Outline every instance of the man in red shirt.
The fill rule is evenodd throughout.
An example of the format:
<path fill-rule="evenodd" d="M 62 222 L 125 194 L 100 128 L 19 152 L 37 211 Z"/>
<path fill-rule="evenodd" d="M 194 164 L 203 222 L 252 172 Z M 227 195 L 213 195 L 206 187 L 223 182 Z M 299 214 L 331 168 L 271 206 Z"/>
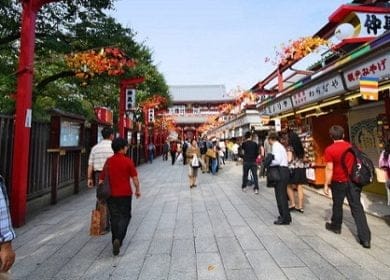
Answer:
<path fill-rule="evenodd" d="M 360 200 L 361 194 L 361 189 L 353 184 L 349 179 L 349 175 L 344 170 L 341 160 L 343 153 L 352 145 L 348 142 L 343 140 L 344 136 L 344 130 L 340 125 L 335 125 L 330 128 L 329 133 L 334 143 L 327 147 L 325 150 L 324 156 L 326 164 L 325 171 L 325 176 L 324 193 L 329 196 L 329 185 L 331 188 L 333 202 L 331 223 L 327 222 L 325 225 L 326 229 L 340 235 L 343 216 L 343 202 L 346 197 L 350 207 L 353 218 L 357 227 L 358 236 L 361 244 L 364 248 L 370 248 L 371 235 L 364 210 Z M 353 154 L 347 153 L 345 157 L 345 163 L 349 174 L 352 169 L 354 162 Z"/>
<path fill-rule="evenodd" d="M 126 140 L 122 138 L 117 138 L 112 141 L 112 148 L 114 152 L 113 156 L 107 159 L 104 167 L 104 171 L 100 173 L 100 183 L 102 183 L 106 174 L 106 169 L 108 173 L 111 195 L 107 200 L 107 204 L 109 209 L 111 225 L 113 249 L 113 254 L 118 255 L 131 218 L 131 209 L 133 192 L 130 181 L 131 179 L 135 187 L 135 195 L 137 199 L 141 196 L 140 185 L 138 178 L 137 171 L 133 162 L 130 158 L 126 156 L 128 148 L 128 144 Z"/>

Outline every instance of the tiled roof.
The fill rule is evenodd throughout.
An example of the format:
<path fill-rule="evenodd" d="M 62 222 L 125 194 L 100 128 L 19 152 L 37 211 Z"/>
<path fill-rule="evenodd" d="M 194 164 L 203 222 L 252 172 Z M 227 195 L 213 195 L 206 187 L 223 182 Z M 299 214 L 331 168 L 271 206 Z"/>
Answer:
<path fill-rule="evenodd" d="M 169 92 L 172 98 L 173 102 L 194 101 L 225 101 L 232 100 L 232 97 L 227 96 L 226 90 L 224 85 L 184 85 L 180 86 L 169 86 Z"/>

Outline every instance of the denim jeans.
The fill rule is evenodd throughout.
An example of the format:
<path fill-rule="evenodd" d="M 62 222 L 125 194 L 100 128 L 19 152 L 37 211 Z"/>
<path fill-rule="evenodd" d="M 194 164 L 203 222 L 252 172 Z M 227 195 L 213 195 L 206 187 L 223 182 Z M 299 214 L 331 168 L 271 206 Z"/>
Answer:
<path fill-rule="evenodd" d="M 121 245 L 126 235 L 128 226 L 130 222 L 131 216 L 132 196 L 125 196 L 123 197 L 110 197 L 107 201 L 108 209 L 109 207 L 111 225 L 112 241 L 118 239 Z"/>
<path fill-rule="evenodd" d="M 211 159 L 211 172 L 214 176 L 216 174 L 217 170 L 217 164 L 218 166 L 217 158 L 213 158 L 215 159 Z"/>
<path fill-rule="evenodd" d="M 149 151 L 149 162 L 152 163 L 154 158 L 154 152 L 153 151 Z"/>

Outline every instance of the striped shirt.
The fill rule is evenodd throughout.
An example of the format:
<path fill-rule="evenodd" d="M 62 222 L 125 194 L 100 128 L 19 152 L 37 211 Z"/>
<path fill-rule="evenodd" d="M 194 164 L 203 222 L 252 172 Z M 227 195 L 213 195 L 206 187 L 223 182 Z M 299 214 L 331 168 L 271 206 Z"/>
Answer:
<path fill-rule="evenodd" d="M 91 152 L 89 157 L 88 164 L 89 165 L 93 166 L 93 170 L 96 171 L 102 171 L 103 169 L 104 164 L 107 158 L 111 157 L 114 154 L 112 150 L 111 145 L 112 141 L 104 139 L 99 143 L 92 148 Z"/>
<path fill-rule="evenodd" d="M 15 232 L 12 226 L 9 209 L 9 205 L 6 188 L 4 183 L 4 179 L 0 176 L 0 243 L 8 242 L 14 239 L 16 236 Z"/>

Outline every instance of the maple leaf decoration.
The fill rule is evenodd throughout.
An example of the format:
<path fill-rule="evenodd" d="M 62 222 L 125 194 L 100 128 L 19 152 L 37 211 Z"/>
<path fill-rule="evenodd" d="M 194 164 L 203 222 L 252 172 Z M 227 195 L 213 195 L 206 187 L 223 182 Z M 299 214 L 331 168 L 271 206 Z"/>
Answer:
<path fill-rule="evenodd" d="M 270 58 L 265 59 L 266 63 L 271 61 L 274 65 L 280 65 L 282 66 L 286 64 L 291 61 L 295 61 L 300 59 L 317 50 L 321 46 L 326 46 L 331 49 L 331 42 L 325 39 L 318 37 L 319 36 L 314 37 L 308 36 L 310 37 L 303 37 L 293 41 L 291 39 L 287 46 L 282 43 L 281 51 L 275 50 L 276 55 L 276 59 L 272 62 Z"/>
<path fill-rule="evenodd" d="M 96 75 L 106 74 L 109 76 L 118 76 L 124 74 L 126 70 L 135 67 L 135 62 L 133 59 L 127 58 L 123 51 L 118 48 L 106 47 L 108 48 L 103 48 L 98 51 L 96 50 L 91 50 L 83 52 L 73 53 L 65 56 L 65 61 L 67 65 L 70 69 L 74 70 L 76 77 L 82 80 L 88 80 L 92 78 Z"/>

